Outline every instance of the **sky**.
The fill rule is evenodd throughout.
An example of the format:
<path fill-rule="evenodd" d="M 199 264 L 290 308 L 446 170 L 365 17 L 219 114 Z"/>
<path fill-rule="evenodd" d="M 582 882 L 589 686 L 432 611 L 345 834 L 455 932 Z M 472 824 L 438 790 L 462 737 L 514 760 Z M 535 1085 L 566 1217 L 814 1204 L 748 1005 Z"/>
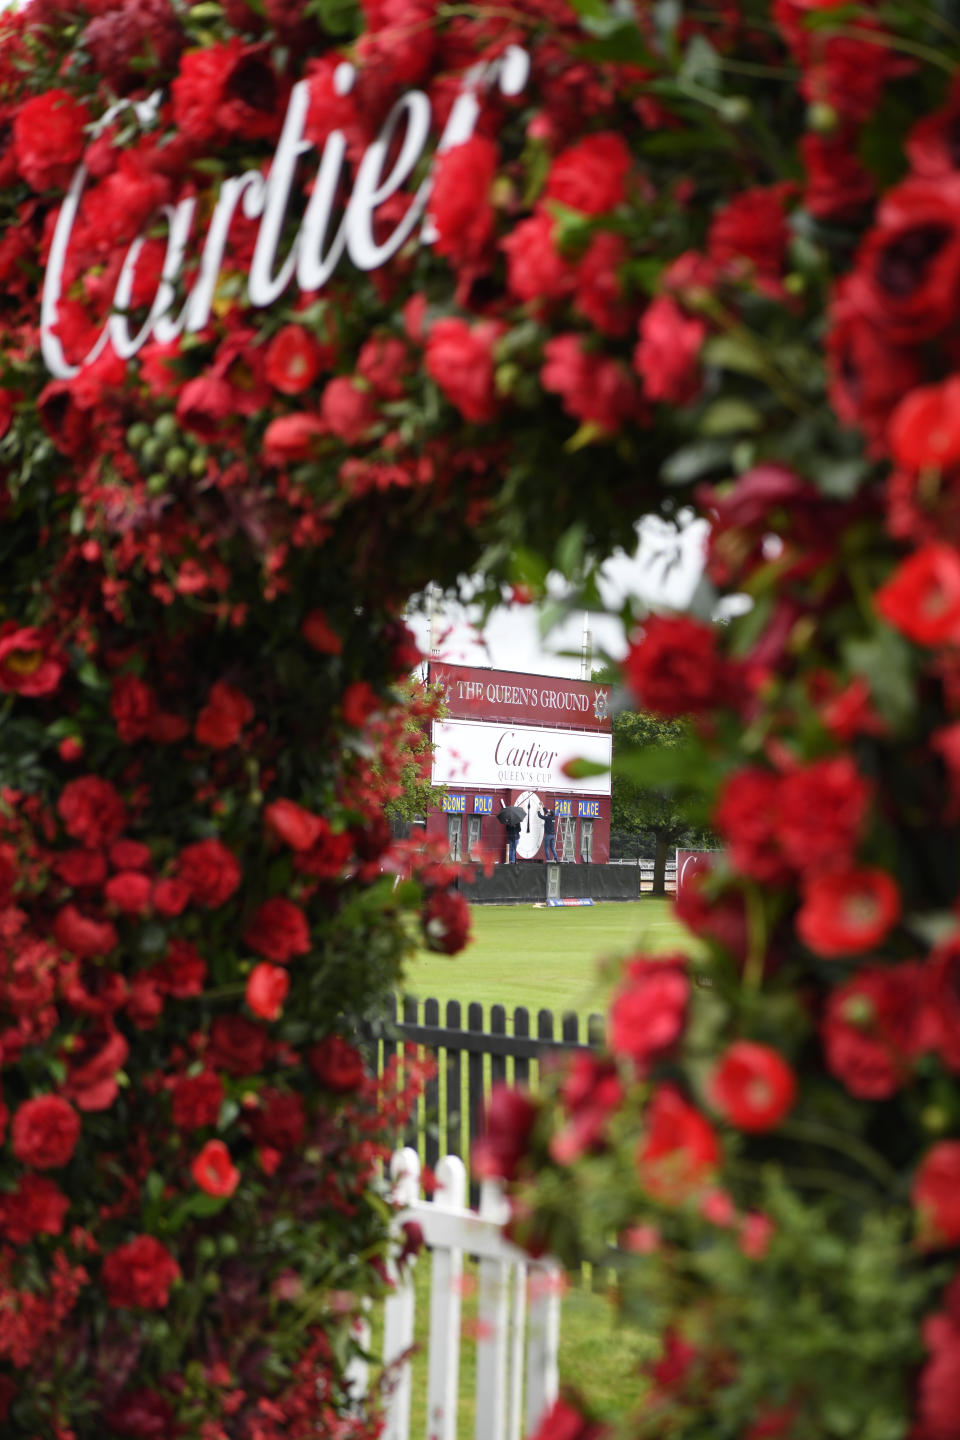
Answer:
<path fill-rule="evenodd" d="M 540 606 L 508 604 L 493 611 L 481 636 L 476 629 L 476 616 L 463 604 L 446 598 L 440 604 L 435 630 L 439 651 L 433 658 L 449 662 L 573 678 L 581 675 L 581 646 L 585 615 L 579 610 L 544 639 L 540 635 Z M 617 610 L 632 596 L 637 608 L 683 610 L 690 601 L 701 573 L 706 522 L 689 518 L 680 530 L 652 515 L 640 522 L 638 548 L 633 556 L 619 550 L 603 567 L 601 589 L 607 606 Z M 613 659 L 621 659 L 628 646 L 622 623 L 614 615 L 590 615 L 593 661 L 600 664 L 605 653 Z M 423 653 L 430 651 L 430 624 L 425 614 L 413 612 L 407 616 Z M 551 593 L 563 594 L 560 577 L 551 578 Z M 668 567 L 665 562 L 671 556 L 677 563 Z"/>

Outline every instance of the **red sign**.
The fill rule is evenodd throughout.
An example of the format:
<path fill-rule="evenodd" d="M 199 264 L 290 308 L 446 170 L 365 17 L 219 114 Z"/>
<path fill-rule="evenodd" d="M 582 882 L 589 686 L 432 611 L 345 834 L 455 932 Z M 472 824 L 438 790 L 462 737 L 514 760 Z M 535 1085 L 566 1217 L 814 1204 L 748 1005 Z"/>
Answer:
<path fill-rule="evenodd" d="M 485 720 L 498 723 L 523 723 L 610 733 L 610 686 L 563 678 L 431 662 L 429 668 L 429 683 L 442 685 L 449 717 L 453 719 Z"/>

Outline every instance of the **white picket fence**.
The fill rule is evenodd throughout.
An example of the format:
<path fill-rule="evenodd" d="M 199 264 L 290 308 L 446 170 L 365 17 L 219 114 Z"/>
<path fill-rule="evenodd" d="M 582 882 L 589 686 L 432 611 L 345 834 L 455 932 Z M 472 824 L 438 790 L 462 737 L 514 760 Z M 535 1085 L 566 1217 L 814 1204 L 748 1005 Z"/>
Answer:
<path fill-rule="evenodd" d="M 519 1440 L 533 1432 L 558 1394 L 557 1360 L 562 1273 L 554 1261 L 533 1259 L 505 1239 L 501 1228 L 509 1210 L 499 1185 L 489 1181 L 482 1186 L 479 1213 L 466 1208 L 466 1173 L 461 1159 L 446 1155 L 436 1168 L 438 1186 L 431 1201 L 420 1197 L 420 1157 L 409 1148 L 395 1152 L 390 1165 L 396 1203 L 402 1207 L 395 1221 L 397 1232 L 410 1220 L 421 1226 L 431 1265 L 429 1336 L 427 1351 L 427 1440 L 457 1440 L 464 1255 L 478 1258 L 477 1300 L 475 1440 Z M 383 1358 L 392 1375 L 384 1440 L 409 1440 L 412 1370 L 409 1355 L 414 1339 L 415 1297 L 412 1267 L 428 1258 L 424 1255 L 399 1271 L 394 1263 L 391 1274 L 395 1287 L 385 1304 Z M 355 1366 L 353 1374 L 355 1394 L 365 1393 L 368 1377 L 364 1366 Z"/>

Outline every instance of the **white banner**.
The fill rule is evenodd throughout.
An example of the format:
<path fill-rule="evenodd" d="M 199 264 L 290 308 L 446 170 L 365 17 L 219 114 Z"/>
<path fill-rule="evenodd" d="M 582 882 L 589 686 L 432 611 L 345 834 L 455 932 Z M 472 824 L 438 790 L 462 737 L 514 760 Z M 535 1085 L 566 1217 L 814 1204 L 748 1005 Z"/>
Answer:
<path fill-rule="evenodd" d="M 611 789 L 612 736 L 607 735 L 470 721 L 446 720 L 434 722 L 432 784 L 461 785 L 532 789 L 547 795 L 570 792 L 609 796 Z M 563 773 L 564 764 L 578 758 L 606 766 L 606 773 L 573 780 Z"/>

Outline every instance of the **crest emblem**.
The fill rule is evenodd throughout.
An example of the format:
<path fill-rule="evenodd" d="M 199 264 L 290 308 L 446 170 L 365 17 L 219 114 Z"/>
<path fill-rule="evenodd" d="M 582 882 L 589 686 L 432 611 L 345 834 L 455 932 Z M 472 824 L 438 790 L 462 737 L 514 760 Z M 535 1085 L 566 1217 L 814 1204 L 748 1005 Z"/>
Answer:
<path fill-rule="evenodd" d="M 602 721 L 608 718 L 610 713 L 609 698 L 606 691 L 599 689 L 595 691 L 593 711 L 595 717 L 598 721 Z"/>

